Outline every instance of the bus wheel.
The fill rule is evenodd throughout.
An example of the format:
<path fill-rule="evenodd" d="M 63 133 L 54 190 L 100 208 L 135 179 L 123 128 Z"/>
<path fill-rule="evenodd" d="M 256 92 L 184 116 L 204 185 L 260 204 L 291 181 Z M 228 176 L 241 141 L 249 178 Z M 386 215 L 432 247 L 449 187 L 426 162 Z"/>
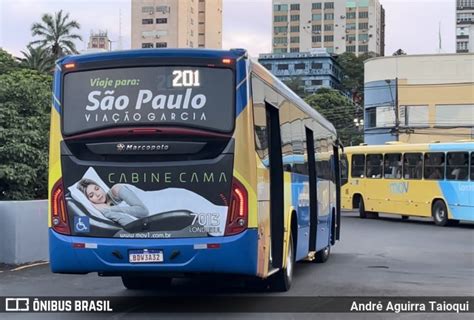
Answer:
<path fill-rule="evenodd" d="M 171 284 L 172 279 L 165 277 L 152 277 L 152 278 L 132 276 L 122 276 L 122 282 L 125 287 L 130 290 L 161 290 L 169 288 Z"/>
<path fill-rule="evenodd" d="M 433 205 L 432 209 L 432 213 L 433 219 L 436 225 L 441 226 L 445 226 L 449 224 L 448 213 L 447 208 L 443 200 L 436 200 Z"/>
<path fill-rule="evenodd" d="M 363 198 L 361 196 L 358 203 L 359 207 L 359 217 L 364 219 L 367 218 L 367 212 L 365 211 L 365 207 Z"/>
<path fill-rule="evenodd" d="M 291 286 L 292 282 L 294 265 L 295 258 L 294 257 L 294 249 L 293 244 L 292 235 L 290 235 L 290 240 L 287 253 L 286 260 L 286 267 L 281 269 L 274 275 L 270 279 L 270 287 L 273 291 L 284 292 L 289 290 Z"/>
<path fill-rule="evenodd" d="M 321 250 L 316 253 L 315 262 L 318 263 L 325 263 L 329 258 L 330 254 L 330 250 L 331 246 L 329 244 L 327 247 Z"/>

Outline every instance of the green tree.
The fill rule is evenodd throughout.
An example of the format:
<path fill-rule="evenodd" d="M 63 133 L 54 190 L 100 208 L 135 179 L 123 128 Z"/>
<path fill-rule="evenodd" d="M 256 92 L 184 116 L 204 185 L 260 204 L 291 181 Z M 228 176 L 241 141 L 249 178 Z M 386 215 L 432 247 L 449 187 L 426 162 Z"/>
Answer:
<path fill-rule="evenodd" d="M 355 103 L 362 105 L 363 103 L 364 77 L 364 61 L 368 59 L 376 56 L 376 54 L 372 52 L 367 53 L 357 56 L 354 53 L 346 52 L 337 57 L 337 61 L 341 67 L 344 75 L 342 82 L 344 89 L 351 93 L 352 99 Z"/>
<path fill-rule="evenodd" d="M 357 130 L 354 124 L 354 119 L 356 115 L 356 107 L 352 101 L 337 90 L 326 88 L 321 88 L 316 93 L 306 97 L 305 101 L 312 107 L 315 109 L 334 125 L 338 133 L 340 139 L 344 145 L 352 145 L 361 143 L 363 140 L 361 131 Z"/>
<path fill-rule="evenodd" d="M 4 74 L 0 74 L 0 200 L 23 200 L 43 198 L 47 197 L 47 171 L 48 149 L 49 113 L 51 98 L 51 87 L 52 77 L 46 74 L 42 74 L 36 71 L 27 69 L 20 69 Z"/>
<path fill-rule="evenodd" d="M 20 66 L 13 56 L 6 51 L 0 48 L 0 75 L 1 75 L 16 69 Z"/>
<path fill-rule="evenodd" d="M 27 46 L 27 51 L 21 51 L 24 57 L 19 59 L 21 66 L 27 68 L 37 70 L 38 72 L 45 73 L 51 72 L 54 67 L 54 61 L 51 54 L 48 49 L 42 48 L 44 47 L 39 47 L 35 48 L 30 45 Z"/>
<path fill-rule="evenodd" d="M 299 77 L 294 76 L 289 79 L 290 80 L 283 81 L 285 85 L 298 95 L 299 97 L 304 98 L 306 95 L 304 88 L 304 84 L 301 78 Z"/>
<path fill-rule="evenodd" d="M 73 40 L 83 40 L 80 35 L 73 33 L 76 29 L 80 30 L 80 25 L 77 21 L 69 19 L 69 13 L 64 14 L 62 9 L 54 14 L 54 18 L 51 14 L 43 14 L 41 18 L 42 22 L 33 24 L 31 28 L 32 34 L 33 36 L 37 36 L 41 38 L 30 43 L 31 45 L 38 44 L 42 47 L 50 50 L 54 59 L 55 60 L 64 55 L 77 53 L 77 50 Z"/>

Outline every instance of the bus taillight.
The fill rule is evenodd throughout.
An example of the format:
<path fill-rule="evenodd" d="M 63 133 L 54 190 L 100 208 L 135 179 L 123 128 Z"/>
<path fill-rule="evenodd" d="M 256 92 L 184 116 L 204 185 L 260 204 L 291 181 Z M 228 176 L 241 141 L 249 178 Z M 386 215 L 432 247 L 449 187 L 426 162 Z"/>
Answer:
<path fill-rule="evenodd" d="M 231 199 L 229 207 L 225 235 L 233 235 L 241 232 L 247 228 L 248 224 L 248 195 L 247 191 L 243 185 L 234 177 L 232 184 Z"/>
<path fill-rule="evenodd" d="M 51 223 L 54 230 L 59 233 L 64 234 L 70 234 L 70 230 L 68 220 L 64 196 L 64 190 L 63 186 L 62 179 L 61 179 L 56 182 L 52 189 L 51 198 Z"/>

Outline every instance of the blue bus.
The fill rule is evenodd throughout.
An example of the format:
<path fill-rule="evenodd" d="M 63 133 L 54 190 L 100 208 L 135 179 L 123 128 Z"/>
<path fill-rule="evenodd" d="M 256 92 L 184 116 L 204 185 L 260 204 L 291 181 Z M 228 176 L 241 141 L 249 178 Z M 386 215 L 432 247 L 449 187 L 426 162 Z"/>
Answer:
<path fill-rule="evenodd" d="M 216 273 L 253 276 L 264 279 L 276 290 L 288 290 L 291 285 L 294 263 L 302 260 L 327 261 L 331 247 L 339 238 L 340 218 L 338 142 L 334 127 L 258 63 L 249 60 L 244 49 L 222 51 L 191 49 L 148 49 L 63 57 L 57 63 L 54 78 L 50 141 L 49 189 L 49 235 L 51 270 L 56 273 L 83 274 L 95 272 L 102 276 L 120 276 L 126 288 L 133 289 L 170 285 L 172 278 L 205 273 Z"/>

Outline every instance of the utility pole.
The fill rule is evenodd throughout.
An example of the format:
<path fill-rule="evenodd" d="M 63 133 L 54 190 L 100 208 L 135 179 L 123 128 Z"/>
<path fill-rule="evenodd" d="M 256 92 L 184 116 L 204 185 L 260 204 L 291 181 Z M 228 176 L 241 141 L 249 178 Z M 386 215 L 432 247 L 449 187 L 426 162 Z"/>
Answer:
<path fill-rule="evenodd" d="M 396 141 L 399 141 L 399 129 L 400 125 L 399 112 L 398 93 L 398 77 L 396 77 L 395 80 L 395 102 L 394 100 L 395 106 L 395 127 Z"/>

